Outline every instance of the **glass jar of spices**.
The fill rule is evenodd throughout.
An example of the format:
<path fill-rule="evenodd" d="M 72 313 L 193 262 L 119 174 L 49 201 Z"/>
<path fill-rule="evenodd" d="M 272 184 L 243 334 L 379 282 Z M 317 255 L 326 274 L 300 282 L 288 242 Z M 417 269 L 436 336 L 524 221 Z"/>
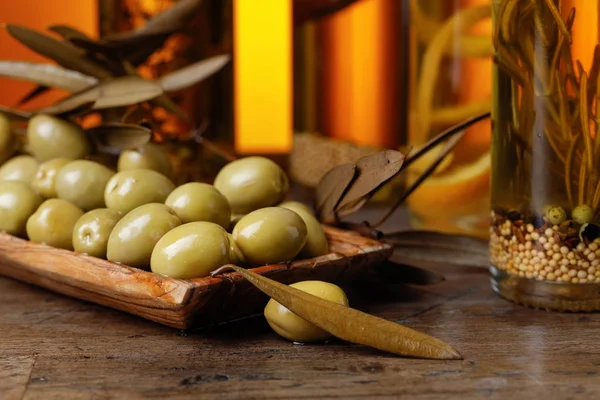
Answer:
<path fill-rule="evenodd" d="M 544 1 L 492 0 L 493 11 L 495 63 L 493 73 L 492 203 L 490 237 L 491 269 L 493 288 L 504 297 L 529 306 L 562 311 L 600 311 L 600 122 L 600 89 L 599 2 L 586 0 L 550 0 Z"/>

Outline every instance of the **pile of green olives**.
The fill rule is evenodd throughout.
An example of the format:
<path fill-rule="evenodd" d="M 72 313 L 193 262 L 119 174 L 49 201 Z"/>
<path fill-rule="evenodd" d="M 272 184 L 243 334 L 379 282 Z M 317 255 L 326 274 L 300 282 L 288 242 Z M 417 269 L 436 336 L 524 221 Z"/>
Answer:
<path fill-rule="evenodd" d="M 263 157 L 245 157 L 229 163 L 218 174 L 213 185 L 192 181 L 178 187 L 172 182 L 173 170 L 168 153 L 160 144 L 152 143 L 122 152 L 114 164 L 98 162 L 86 132 L 77 124 L 49 115 L 35 115 L 28 124 L 26 146 L 20 149 L 9 120 L 0 113 L 0 231 L 36 242 L 151 271 L 161 275 L 179 279 L 202 278 L 223 265 L 232 264 L 251 267 L 320 256 L 329 253 L 327 239 L 321 226 L 309 207 L 297 202 L 283 202 L 289 189 L 289 181 L 284 171 L 275 162 Z"/>

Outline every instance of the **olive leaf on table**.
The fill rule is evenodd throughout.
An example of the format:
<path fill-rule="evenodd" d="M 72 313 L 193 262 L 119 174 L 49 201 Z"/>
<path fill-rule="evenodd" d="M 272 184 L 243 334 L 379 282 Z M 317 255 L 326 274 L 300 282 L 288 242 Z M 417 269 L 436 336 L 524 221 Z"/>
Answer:
<path fill-rule="evenodd" d="M 47 28 L 56 36 L 13 24 L 2 25 L 8 34 L 25 46 L 39 54 L 52 60 L 57 64 L 16 61 L 0 61 L 0 76 L 32 82 L 38 84 L 17 103 L 18 108 L 50 89 L 62 89 L 72 93 L 47 107 L 28 112 L 1 106 L 0 111 L 14 121 L 25 121 L 39 113 L 51 114 L 69 120 L 84 117 L 92 113 L 99 115 L 105 128 L 87 131 L 92 136 L 106 131 L 106 126 L 111 126 L 111 138 L 118 132 L 132 132 L 132 128 L 124 129 L 114 129 L 116 123 L 138 124 L 146 122 L 158 136 L 164 140 L 192 140 L 178 137 L 168 137 L 168 133 L 160 131 L 160 124 L 156 123 L 154 109 L 160 108 L 177 117 L 190 128 L 191 132 L 198 132 L 197 127 L 192 126 L 190 117 L 166 93 L 176 92 L 204 81 L 225 67 L 231 61 L 228 54 L 214 55 L 153 80 L 139 77 L 136 67 L 146 61 L 155 51 L 159 50 L 171 35 L 185 28 L 186 22 L 191 19 L 204 4 L 204 0 L 180 0 L 171 7 L 149 19 L 145 25 L 132 31 L 110 35 L 97 40 L 74 28 L 64 25 L 53 25 Z M 208 140 L 193 138 L 195 144 L 199 144 L 210 152 L 213 147 Z M 111 152 L 111 146 L 100 146 L 95 150 Z M 123 142 L 132 143 L 137 141 L 128 136 Z M 91 141 L 100 144 L 104 138 Z"/>
<path fill-rule="evenodd" d="M 358 160 L 355 164 L 349 163 L 334 167 L 324 175 L 316 188 L 314 206 L 319 220 L 323 223 L 354 230 L 363 235 L 379 239 L 394 246 L 394 254 L 390 261 L 379 268 L 380 276 L 398 282 L 422 284 L 436 282 L 440 280 L 433 272 L 418 269 L 444 265 L 475 267 L 488 267 L 487 242 L 478 239 L 433 232 L 413 231 L 385 234 L 377 230 L 433 172 L 454 148 L 464 135 L 466 128 L 480 121 L 490 117 L 490 113 L 485 113 L 469 119 L 439 134 L 419 148 L 413 150 L 406 155 L 399 151 L 389 150 L 373 154 Z M 359 224 L 343 220 L 360 209 L 379 189 L 403 172 L 412 164 L 440 144 L 444 144 L 439 152 L 429 165 L 397 198 L 395 202 L 375 223 L 363 222 Z"/>
<path fill-rule="evenodd" d="M 447 343 L 435 338 L 397 323 L 376 317 L 357 310 L 331 301 L 325 300 L 300 290 L 272 280 L 248 270 L 232 265 L 228 265 L 214 272 L 213 275 L 221 274 L 225 269 L 231 268 L 267 295 L 294 313 L 336 337 L 350 342 L 375 348 L 384 351 L 404 356 L 431 359 L 455 360 L 462 359 L 460 353 Z"/>

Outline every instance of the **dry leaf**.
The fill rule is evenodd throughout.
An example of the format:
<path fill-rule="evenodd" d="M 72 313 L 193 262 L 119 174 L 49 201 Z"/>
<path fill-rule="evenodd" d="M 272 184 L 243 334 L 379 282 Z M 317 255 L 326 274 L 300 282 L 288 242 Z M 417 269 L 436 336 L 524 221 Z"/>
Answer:
<path fill-rule="evenodd" d="M 238 273 L 263 292 L 297 315 L 335 336 L 346 341 L 371 347 L 384 351 L 405 356 L 432 359 L 462 359 L 461 355 L 447 343 L 433 337 L 396 323 L 373 316 L 340 304 L 323 299 L 283 284 L 236 266 L 230 266 Z"/>
<path fill-rule="evenodd" d="M 86 34 L 72 27 L 64 25 L 52 25 L 47 28 L 51 31 L 61 36 L 65 40 L 69 40 L 77 38 L 82 39 L 91 39 Z"/>
<path fill-rule="evenodd" d="M 441 133 L 433 138 L 414 152 L 413 154 L 409 154 L 404 162 L 403 167 L 405 169 L 413 162 L 417 161 L 422 156 L 433 149 L 439 144 L 446 140 L 447 142 L 427 169 L 419 176 L 412 183 L 396 201 L 394 205 L 376 222 L 372 224 L 372 227 L 377 228 L 387 220 L 420 185 L 423 181 L 432 174 L 465 134 L 465 129 L 478 122 L 484 119 L 489 118 L 491 114 L 487 112 L 471 118 L 452 127 Z"/>
<path fill-rule="evenodd" d="M 96 63 L 85 58 L 81 51 L 68 43 L 57 40 L 49 36 L 27 28 L 15 25 L 7 24 L 6 29 L 11 36 L 35 52 L 52 59 L 65 68 L 80 72 L 86 75 L 98 78 L 105 78 L 110 76 L 110 73 L 103 67 Z"/>
<path fill-rule="evenodd" d="M 0 105 L 0 113 L 1 113 L 8 117 L 9 119 L 17 121 L 27 121 L 32 117 L 32 113 L 30 112 L 11 109 Z"/>
<path fill-rule="evenodd" d="M 38 111 L 38 113 L 50 114 L 52 115 L 65 114 L 83 107 L 90 108 L 99 97 L 98 85 L 91 88 L 85 89 L 72 95 L 60 100 L 54 104 Z"/>
<path fill-rule="evenodd" d="M 85 106 L 91 103 L 94 110 L 126 106 L 132 105 L 153 99 L 162 94 L 162 89 L 157 82 L 133 76 L 116 78 L 104 82 L 74 94 L 66 98 L 47 108 L 40 110 L 41 113 L 54 114 L 64 114 Z"/>
<path fill-rule="evenodd" d="M 224 67 L 230 60 L 230 55 L 219 55 L 192 64 L 182 68 L 162 77 L 158 81 L 165 92 L 166 91 L 177 91 L 198 83 L 212 75 Z"/>
<path fill-rule="evenodd" d="M 417 160 L 423 155 L 433 149 L 441 143 L 480 121 L 490 117 L 492 113 L 487 112 L 468 119 L 447 129 L 441 133 L 434 137 L 414 151 L 407 155 L 404 165 L 405 168 Z"/>
<path fill-rule="evenodd" d="M 137 124 L 117 123 L 110 123 L 101 125 L 89 129 L 86 131 L 102 144 L 102 145 L 121 150 L 132 149 L 143 145 L 149 142 L 153 132 L 148 128 Z"/>
<path fill-rule="evenodd" d="M 131 32 L 115 34 L 106 38 L 104 42 L 114 46 L 129 46 L 141 44 L 149 37 L 166 34 L 170 34 L 181 28 L 188 20 L 192 18 L 203 2 L 203 0 L 180 0 L 171 7 L 151 18 L 141 27 Z"/>
<path fill-rule="evenodd" d="M 45 86 L 36 86 L 22 97 L 23 98 L 20 98 L 16 104 L 16 107 L 21 106 L 44 93 L 45 93 L 50 90 L 50 88 Z"/>
<path fill-rule="evenodd" d="M 346 206 L 354 204 L 364 198 L 369 197 L 375 190 L 388 181 L 398 173 L 402 167 L 405 158 L 403 154 L 397 151 L 391 150 L 385 151 L 361 158 L 356 164 L 357 173 L 355 178 L 350 185 L 336 207 L 336 211 L 341 210 Z M 354 207 L 355 210 L 359 208 Z"/>
<path fill-rule="evenodd" d="M 117 50 L 105 45 L 101 42 L 88 38 L 75 37 L 70 39 L 70 42 L 74 45 L 83 50 L 90 53 L 97 53 L 105 55 L 109 59 L 118 55 Z"/>
<path fill-rule="evenodd" d="M 131 124 L 138 124 L 146 119 L 148 112 L 143 106 L 135 105 L 127 110 L 122 117 L 121 120 L 122 123 Z"/>
<path fill-rule="evenodd" d="M 390 260 L 398 263 L 425 268 L 450 266 L 483 268 L 487 270 L 489 263 L 488 241 L 481 239 L 467 236 L 453 235 L 429 231 L 405 231 L 384 235 L 382 241 L 394 245 L 394 254 Z"/>
<path fill-rule="evenodd" d="M 164 94 L 161 95 L 153 99 L 151 102 L 154 106 L 164 108 L 168 112 L 178 117 L 184 121 L 190 122 L 189 116 L 170 98 Z M 124 62 L 123 64 L 126 70 L 127 74 L 133 77 L 139 77 L 138 73 L 132 65 L 128 62 Z"/>
<path fill-rule="evenodd" d="M 374 268 L 379 278 L 387 283 L 401 283 L 419 285 L 431 285 L 445 280 L 444 276 L 434 272 L 414 266 L 398 263 L 394 258 L 378 265 Z"/>
<path fill-rule="evenodd" d="M 170 35 L 168 34 L 164 34 L 162 35 L 155 35 L 157 36 L 146 38 L 148 39 L 134 48 L 121 55 L 123 57 L 134 66 L 138 66 L 146 61 L 151 54 L 152 54 L 163 45 L 166 40 Z"/>
<path fill-rule="evenodd" d="M 64 89 L 72 92 L 76 92 L 98 83 L 96 78 L 84 75 L 79 72 L 65 69 L 56 65 L 35 63 L 20 61 L 0 61 L 0 76 L 33 82 L 43 86 Z"/>
<path fill-rule="evenodd" d="M 356 165 L 349 163 L 336 166 L 326 173 L 320 181 L 315 193 L 315 209 L 320 221 L 326 224 L 335 223 L 337 219 L 334 210 L 350 184 L 353 180 L 356 174 Z"/>
<path fill-rule="evenodd" d="M 162 88 L 157 82 L 137 77 L 123 77 L 108 81 L 98 86 L 99 96 L 93 107 L 95 109 L 101 109 L 125 106 L 136 104 L 153 99 L 163 94 Z"/>

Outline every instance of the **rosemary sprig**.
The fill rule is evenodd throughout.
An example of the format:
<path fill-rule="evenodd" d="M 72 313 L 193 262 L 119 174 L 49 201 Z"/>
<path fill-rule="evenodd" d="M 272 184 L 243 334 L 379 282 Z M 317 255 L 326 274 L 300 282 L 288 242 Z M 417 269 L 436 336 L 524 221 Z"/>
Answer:
<path fill-rule="evenodd" d="M 576 10 L 573 6 L 564 20 L 555 0 L 504 0 L 496 3 L 496 24 L 494 32 L 495 61 L 500 71 L 510 78 L 511 114 L 507 139 L 525 159 L 516 158 L 519 177 L 531 176 L 531 162 L 536 141 L 542 140 L 552 149 L 549 153 L 548 163 L 553 173 L 562 178 L 558 181 L 567 197 L 571 207 L 581 204 L 588 204 L 597 207 L 600 200 L 599 174 L 596 169 L 600 162 L 600 140 L 599 136 L 600 118 L 600 46 L 595 46 L 592 64 L 587 71 L 579 60 L 574 59 L 571 44 L 573 39 L 571 31 L 576 21 Z M 533 188 L 523 181 L 519 189 L 529 193 Z M 559 185 L 555 190 L 561 192 Z"/>

